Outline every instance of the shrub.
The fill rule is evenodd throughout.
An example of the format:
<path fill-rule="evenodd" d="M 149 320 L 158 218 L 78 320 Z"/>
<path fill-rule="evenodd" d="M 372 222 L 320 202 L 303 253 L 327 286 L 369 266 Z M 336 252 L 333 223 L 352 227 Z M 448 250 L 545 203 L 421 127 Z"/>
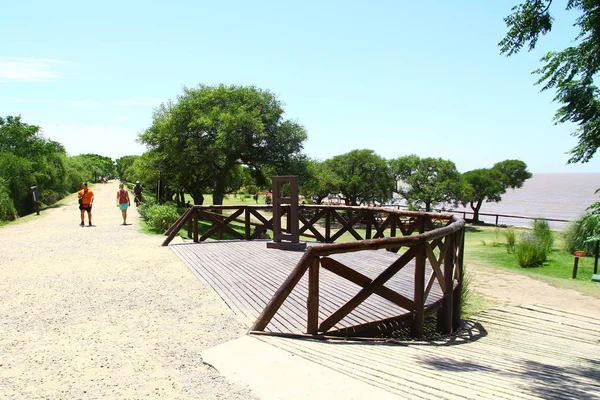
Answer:
<path fill-rule="evenodd" d="M 516 239 L 516 234 L 513 228 L 508 228 L 505 233 L 506 239 L 507 245 L 506 243 L 507 251 L 509 254 L 514 252 L 515 251 Z"/>
<path fill-rule="evenodd" d="M 533 233 L 535 237 L 538 241 L 540 246 L 544 247 L 547 253 L 551 252 L 554 244 L 554 237 L 552 232 L 547 221 L 539 219 L 535 219 L 533 227 Z"/>
<path fill-rule="evenodd" d="M 163 232 L 176 222 L 180 215 L 175 205 L 171 203 L 167 203 L 165 204 L 148 206 L 144 212 L 145 216 L 144 218 L 149 227 L 156 232 Z"/>
<path fill-rule="evenodd" d="M 153 198 L 144 198 L 144 202 L 142 203 L 137 207 L 138 211 L 143 219 L 146 220 L 147 218 L 147 214 L 149 209 L 156 205 L 156 200 Z M 134 203 L 133 196 L 134 195 L 130 195 L 131 199 L 131 202 Z"/>
<path fill-rule="evenodd" d="M 9 190 L 3 185 L 0 180 L 0 221 L 12 221 L 16 219 L 18 215 L 12 199 L 11 199 Z"/>
<path fill-rule="evenodd" d="M 522 233 L 519 243 L 515 247 L 514 253 L 518 263 L 522 268 L 540 266 L 547 258 L 547 249 L 533 233 Z"/>
<path fill-rule="evenodd" d="M 40 195 L 40 201 L 45 204 L 47 205 L 51 205 L 57 202 L 61 199 L 61 196 L 56 192 L 52 190 L 43 190 Z"/>
<path fill-rule="evenodd" d="M 565 250 L 570 253 L 579 250 L 583 251 L 587 254 L 595 254 L 595 241 L 587 241 L 588 239 L 597 235 L 600 233 L 600 219 L 596 213 L 590 213 L 581 217 L 577 220 L 569 223 L 564 233 Z"/>

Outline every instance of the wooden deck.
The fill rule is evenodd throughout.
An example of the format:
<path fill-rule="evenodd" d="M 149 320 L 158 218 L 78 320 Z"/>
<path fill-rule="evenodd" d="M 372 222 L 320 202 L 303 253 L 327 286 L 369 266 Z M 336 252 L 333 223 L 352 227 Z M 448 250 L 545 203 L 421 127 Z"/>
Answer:
<path fill-rule="evenodd" d="M 299 261 L 304 252 L 268 249 L 265 241 L 212 241 L 208 242 L 177 244 L 169 246 L 205 284 L 214 289 L 231 309 L 246 320 L 250 326 L 256 319 Z M 300 334 L 306 333 L 308 281 L 305 275 L 264 331 L 268 332 Z M 321 268 L 319 320 L 324 320 L 349 300 L 362 288 Z M 410 312 L 376 295 L 372 295 L 365 302 L 334 326 L 335 329 L 343 329 L 354 325 L 381 320 L 406 314 Z M 373 279 L 401 255 L 385 251 L 363 251 L 354 253 L 334 255 L 330 257 L 340 262 L 350 264 L 359 272 Z M 410 299 L 414 298 L 414 263 L 409 263 L 385 285 Z M 432 288 L 426 303 L 426 307 L 442 298 L 442 292 L 436 281 Z M 433 271 L 428 267 L 425 275 L 429 276 Z"/>

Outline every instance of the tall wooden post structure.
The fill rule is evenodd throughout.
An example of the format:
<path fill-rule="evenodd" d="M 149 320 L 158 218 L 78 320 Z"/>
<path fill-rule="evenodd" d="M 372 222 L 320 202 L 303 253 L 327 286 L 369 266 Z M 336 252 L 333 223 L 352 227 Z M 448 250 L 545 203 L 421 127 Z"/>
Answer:
<path fill-rule="evenodd" d="M 272 189 L 273 219 L 273 241 L 267 243 L 267 247 L 286 250 L 304 250 L 306 247 L 306 243 L 300 243 L 299 238 L 299 233 L 298 182 L 296 176 L 278 176 L 272 178 L 273 190 Z M 287 223 L 287 232 L 283 232 L 281 223 L 282 209 L 284 205 L 288 206 Z M 290 187 L 290 197 L 284 197 L 282 193 L 282 188 L 284 183 L 289 183 Z"/>

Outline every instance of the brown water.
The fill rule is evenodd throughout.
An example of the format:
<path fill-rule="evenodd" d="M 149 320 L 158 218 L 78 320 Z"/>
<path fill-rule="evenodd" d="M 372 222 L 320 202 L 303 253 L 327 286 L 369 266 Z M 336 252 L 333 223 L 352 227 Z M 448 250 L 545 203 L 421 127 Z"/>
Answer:
<path fill-rule="evenodd" d="M 498 203 L 484 203 L 479 213 L 511 215 L 535 218 L 542 218 L 568 220 L 574 220 L 586 213 L 586 208 L 596 202 L 600 201 L 600 193 L 594 193 L 600 186 L 600 173 L 538 173 L 525 182 L 522 188 L 514 190 L 510 189 L 502 196 L 502 201 Z M 500 217 L 498 223 L 510 225 L 531 227 L 533 222 L 529 220 Z M 562 230 L 567 223 L 549 221 L 552 229 Z M 495 217 L 481 215 L 480 219 L 486 222 L 495 223 Z"/>

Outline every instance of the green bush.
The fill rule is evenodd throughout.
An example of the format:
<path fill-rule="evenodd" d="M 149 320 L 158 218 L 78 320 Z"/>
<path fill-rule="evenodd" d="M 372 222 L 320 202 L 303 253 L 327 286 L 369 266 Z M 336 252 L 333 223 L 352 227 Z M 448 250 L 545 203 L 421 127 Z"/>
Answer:
<path fill-rule="evenodd" d="M 12 199 L 11 199 L 9 190 L 3 185 L 0 180 L 0 221 L 12 221 L 16 219 L 18 215 Z"/>
<path fill-rule="evenodd" d="M 147 220 L 148 216 L 147 215 L 149 209 L 156 205 L 156 200 L 153 198 L 144 198 L 144 202 L 140 204 L 137 208 L 140 215 L 144 220 Z M 132 204 L 134 203 L 134 196 L 132 193 L 130 196 Z"/>
<path fill-rule="evenodd" d="M 509 227 L 506 231 L 505 235 L 507 244 L 506 245 L 508 254 L 513 253 L 514 253 L 516 244 L 516 234 L 514 229 Z"/>
<path fill-rule="evenodd" d="M 581 217 L 577 220 L 569 224 L 564 232 L 564 236 L 565 250 L 570 253 L 580 250 L 591 255 L 595 254 L 595 241 L 586 241 L 590 238 L 600 234 L 600 219 L 597 213 L 590 213 Z"/>
<path fill-rule="evenodd" d="M 145 211 L 145 221 L 151 229 L 157 232 L 163 232 L 176 222 L 180 215 L 175 205 L 171 203 L 165 203 L 167 204 L 149 206 Z"/>
<path fill-rule="evenodd" d="M 539 219 L 535 219 L 533 227 L 533 233 L 535 237 L 538 241 L 540 246 L 544 247 L 547 253 L 551 253 L 554 243 L 554 237 L 552 232 L 547 221 Z"/>
<path fill-rule="evenodd" d="M 547 258 L 547 247 L 532 233 L 523 233 L 521 236 L 518 244 L 516 244 L 514 253 L 518 263 L 522 268 L 540 266 Z"/>
<path fill-rule="evenodd" d="M 40 195 L 40 201 L 43 203 L 47 205 L 51 205 L 59 201 L 62 197 L 56 192 L 52 190 L 43 190 Z"/>

